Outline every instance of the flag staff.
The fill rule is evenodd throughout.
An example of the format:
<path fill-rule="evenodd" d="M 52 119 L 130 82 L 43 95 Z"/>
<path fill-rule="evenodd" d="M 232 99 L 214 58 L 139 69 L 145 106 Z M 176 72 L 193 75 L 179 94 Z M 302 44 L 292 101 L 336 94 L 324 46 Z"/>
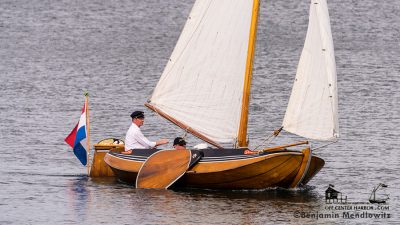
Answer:
<path fill-rule="evenodd" d="M 85 96 L 86 113 L 86 117 L 87 135 L 87 162 L 86 164 L 88 176 L 90 176 L 90 129 L 89 112 L 88 102 L 89 94 L 87 90 L 84 94 Z"/>

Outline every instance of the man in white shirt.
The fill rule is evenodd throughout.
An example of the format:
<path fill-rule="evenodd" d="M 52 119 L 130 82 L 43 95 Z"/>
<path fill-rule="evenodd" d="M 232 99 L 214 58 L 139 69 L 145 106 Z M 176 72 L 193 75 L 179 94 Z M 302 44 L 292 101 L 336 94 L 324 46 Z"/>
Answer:
<path fill-rule="evenodd" d="M 132 122 L 131 126 L 130 127 L 127 132 L 125 140 L 125 152 L 122 153 L 125 154 L 130 154 L 132 153 L 132 149 L 144 149 L 153 148 L 160 145 L 166 144 L 169 142 L 168 139 L 161 139 L 155 142 L 149 141 L 142 133 L 140 129 L 144 122 L 144 112 L 140 111 L 136 111 L 131 114 Z"/>

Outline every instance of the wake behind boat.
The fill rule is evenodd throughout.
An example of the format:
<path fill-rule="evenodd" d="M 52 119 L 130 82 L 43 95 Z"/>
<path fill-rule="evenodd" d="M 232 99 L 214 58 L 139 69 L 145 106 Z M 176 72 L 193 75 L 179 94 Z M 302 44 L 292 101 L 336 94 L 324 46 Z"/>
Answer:
<path fill-rule="evenodd" d="M 306 184 L 324 166 L 324 160 L 312 154 L 310 147 L 306 147 L 300 151 L 287 150 L 288 147 L 299 145 L 303 143 L 272 147 L 253 152 L 248 149 L 247 128 L 249 101 L 258 20 L 259 1 L 203 0 L 196 1 L 174 50 L 152 95 L 144 105 L 181 128 L 215 147 L 201 150 L 204 156 L 173 185 L 191 187 L 225 189 L 261 189 L 271 187 L 281 187 L 290 188 Z M 291 95 L 282 126 L 284 130 L 309 139 L 328 141 L 336 140 L 339 134 L 338 123 L 336 74 L 333 44 L 326 0 L 312 0 L 307 34 Z M 118 178 L 126 182 L 135 183 L 139 171 L 148 157 L 159 150 L 145 149 L 134 149 L 131 155 L 120 154 L 116 151 L 105 154 L 104 160 Z M 281 129 L 270 136 L 275 138 Z M 97 148 L 108 148 L 99 144 Z"/>

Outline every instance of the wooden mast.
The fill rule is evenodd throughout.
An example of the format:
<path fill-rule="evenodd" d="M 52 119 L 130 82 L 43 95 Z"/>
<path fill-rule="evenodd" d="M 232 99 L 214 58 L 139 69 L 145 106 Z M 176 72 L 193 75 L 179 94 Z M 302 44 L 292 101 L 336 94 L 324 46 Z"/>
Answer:
<path fill-rule="evenodd" d="M 259 0 L 254 0 L 252 12 L 252 17 L 250 31 L 248 50 L 246 65 L 246 72 L 245 76 L 243 93 L 242 102 L 241 116 L 238 134 L 238 147 L 247 147 L 248 144 L 246 139 L 247 139 L 248 112 L 250 93 L 252 74 L 253 62 L 255 49 L 256 39 L 257 28 L 259 9 Z"/>

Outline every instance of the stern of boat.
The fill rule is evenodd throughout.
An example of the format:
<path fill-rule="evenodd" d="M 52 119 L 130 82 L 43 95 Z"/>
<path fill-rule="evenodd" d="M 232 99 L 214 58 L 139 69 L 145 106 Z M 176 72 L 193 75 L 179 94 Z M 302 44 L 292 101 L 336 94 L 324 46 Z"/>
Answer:
<path fill-rule="evenodd" d="M 111 177 L 115 176 L 114 172 L 112 170 L 107 164 L 104 160 L 105 157 L 107 153 L 112 152 L 120 152 L 124 151 L 124 144 L 120 144 L 120 140 L 111 138 L 112 139 L 105 139 L 101 141 L 96 144 L 94 144 L 94 151 L 92 163 L 90 171 L 90 177 Z"/>

